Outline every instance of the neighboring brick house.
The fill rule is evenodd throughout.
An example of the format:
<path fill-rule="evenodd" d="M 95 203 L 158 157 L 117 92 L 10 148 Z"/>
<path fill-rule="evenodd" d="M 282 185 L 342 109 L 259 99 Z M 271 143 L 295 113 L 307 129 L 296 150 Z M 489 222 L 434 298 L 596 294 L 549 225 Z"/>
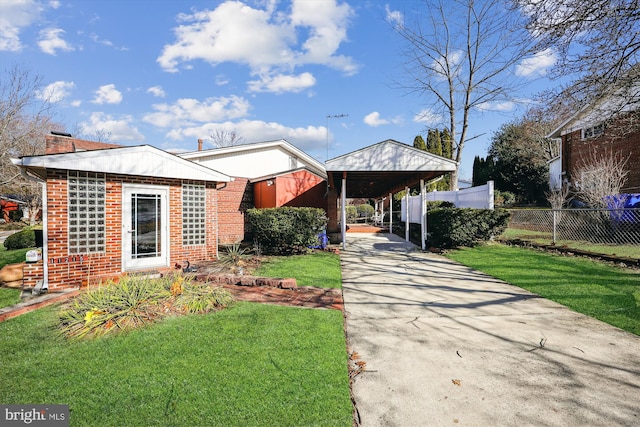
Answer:
<path fill-rule="evenodd" d="M 198 151 L 178 154 L 183 158 L 203 165 L 232 177 L 232 181 L 219 189 L 220 204 L 219 209 L 220 220 L 219 243 L 224 244 L 239 242 L 250 238 L 251 232 L 245 213 L 248 208 L 265 208 L 286 206 L 327 208 L 326 172 L 323 164 L 305 153 L 285 140 L 282 139 L 213 149 L 203 150 L 202 140 L 198 140 Z"/>
<path fill-rule="evenodd" d="M 563 123 L 547 137 L 561 140 L 561 146 L 560 155 L 549 162 L 550 178 L 550 188 L 557 189 L 564 183 L 575 183 L 580 181 L 581 177 L 575 175 L 577 165 L 592 152 L 610 152 L 617 153 L 628 159 L 626 165 L 628 170 L 627 181 L 621 193 L 640 193 L 640 128 L 638 124 L 640 120 L 640 111 L 638 107 L 638 102 L 630 103 L 623 107 L 617 107 L 611 97 L 604 101 L 584 108 Z M 635 91 L 635 98 L 640 100 L 640 88 L 637 84 L 631 91 Z M 620 111 L 609 119 L 612 111 Z"/>
<path fill-rule="evenodd" d="M 116 277 L 128 272 L 169 270 L 176 264 L 216 259 L 220 218 L 218 210 L 220 188 L 232 180 L 226 175 L 150 146 L 123 147 L 111 145 L 107 148 L 99 143 L 84 141 L 58 135 L 47 136 L 47 155 L 24 157 L 13 162 L 33 178 L 43 183 L 43 224 L 44 228 L 43 261 L 26 264 L 24 275 L 25 286 L 35 286 L 39 280 L 51 290 L 80 286 Z"/>

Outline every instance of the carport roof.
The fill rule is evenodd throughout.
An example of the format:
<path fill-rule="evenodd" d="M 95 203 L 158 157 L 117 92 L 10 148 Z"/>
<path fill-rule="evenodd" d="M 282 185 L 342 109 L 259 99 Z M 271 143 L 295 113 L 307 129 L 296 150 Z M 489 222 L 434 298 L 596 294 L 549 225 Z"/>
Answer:
<path fill-rule="evenodd" d="M 422 180 L 427 181 L 456 170 L 457 163 L 450 159 L 435 155 L 394 140 L 389 139 L 350 153 L 328 160 L 326 166 L 330 186 L 340 193 L 342 184 L 342 179 L 346 174 L 346 198 L 372 198 L 385 196 L 390 193 L 399 191 L 405 188 L 414 186 Z"/>

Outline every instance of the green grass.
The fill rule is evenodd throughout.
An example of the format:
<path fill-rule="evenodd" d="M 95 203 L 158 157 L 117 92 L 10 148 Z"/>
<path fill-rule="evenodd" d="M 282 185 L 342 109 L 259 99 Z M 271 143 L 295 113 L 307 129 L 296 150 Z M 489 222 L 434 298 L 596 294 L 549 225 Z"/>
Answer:
<path fill-rule="evenodd" d="M 11 306 L 18 303 L 20 300 L 21 290 L 12 288 L 0 288 L 0 308 Z"/>
<path fill-rule="evenodd" d="M 9 264 L 19 263 L 25 261 L 26 252 L 30 249 L 23 249 L 7 251 L 3 244 L 0 244 L 0 269 Z M 0 288 L 0 308 L 8 307 L 17 303 L 20 301 L 21 289 L 5 288 Z"/>
<path fill-rule="evenodd" d="M 566 306 L 573 310 L 590 316 L 640 336 L 640 271 L 621 268 L 583 258 L 561 256 L 540 251 L 497 244 L 489 244 L 472 248 L 465 248 L 449 252 L 446 256 L 456 261 Z"/>
<path fill-rule="evenodd" d="M 30 250 L 29 248 L 25 249 L 7 250 L 6 249 L 3 244 L 0 244 L 0 269 L 8 264 L 20 263 L 25 261 L 26 257 L 26 252 Z"/>
<path fill-rule="evenodd" d="M 631 258 L 640 258 L 640 245 L 615 245 L 597 244 L 589 242 L 574 240 L 556 240 L 556 246 L 602 254 Z M 522 239 L 536 244 L 551 245 L 553 241 L 552 233 L 510 228 L 507 228 L 501 237 L 508 239 Z"/>
<path fill-rule="evenodd" d="M 230 309 L 207 314 L 171 318 L 155 325 L 125 334 L 77 342 L 67 342 L 55 333 L 58 307 L 49 307 L 0 323 L 0 333 L 3 343 L 0 349 L 0 403 L 61 403 L 70 405 L 72 426 L 316 426 L 352 426 L 352 418 L 342 313 L 335 310 L 316 310 L 239 302 Z"/>
<path fill-rule="evenodd" d="M 295 278 L 298 286 L 312 286 L 326 288 L 341 288 L 341 277 L 340 256 L 332 252 L 316 252 L 308 255 L 296 255 L 284 257 L 271 257 L 264 260 L 261 265 L 254 274 L 258 276 L 290 278 Z"/>

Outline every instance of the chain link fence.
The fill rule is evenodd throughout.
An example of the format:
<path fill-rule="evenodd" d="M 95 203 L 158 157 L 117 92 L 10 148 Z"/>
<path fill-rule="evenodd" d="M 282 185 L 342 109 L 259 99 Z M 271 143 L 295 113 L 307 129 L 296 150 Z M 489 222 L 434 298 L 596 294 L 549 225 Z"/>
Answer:
<path fill-rule="evenodd" d="M 640 245 L 640 209 L 630 208 L 619 209 L 508 209 L 511 214 L 509 228 L 518 231 L 519 237 L 526 240 L 528 236 L 533 239 L 547 239 L 554 244 L 560 241 L 576 241 L 607 245 Z"/>

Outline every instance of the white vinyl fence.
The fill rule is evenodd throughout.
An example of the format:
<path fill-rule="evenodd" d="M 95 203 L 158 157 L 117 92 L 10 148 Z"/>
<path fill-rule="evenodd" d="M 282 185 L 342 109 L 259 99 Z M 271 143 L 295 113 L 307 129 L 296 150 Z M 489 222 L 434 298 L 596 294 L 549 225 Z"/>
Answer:
<path fill-rule="evenodd" d="M 452 203 L 458 208 L 494 209 L 494 185 L 493 180 L 484 185 L 455 191 L 437 191 L 426 193 L 427 201 L 447 201 Z"/>
<path fill-rule="evenodd" d="M 486 184 L 481 186 L 473 187 L 456 191 L 438 191 L 426 193 L 424 199 L 426 201 L 447 201 L 452 203 L 458 208 L 494 209 L 494 184 L 492 180 Z M 422 206 L 423 195 L 420 195 L 406 197 L 402 200 L 401 211 L 401 220 L 407 223 L 407 198 L 409 207 L 409 217 L 408 222 L 420 224 L 422 221 L 422 214 L 427 211 Z"/>

